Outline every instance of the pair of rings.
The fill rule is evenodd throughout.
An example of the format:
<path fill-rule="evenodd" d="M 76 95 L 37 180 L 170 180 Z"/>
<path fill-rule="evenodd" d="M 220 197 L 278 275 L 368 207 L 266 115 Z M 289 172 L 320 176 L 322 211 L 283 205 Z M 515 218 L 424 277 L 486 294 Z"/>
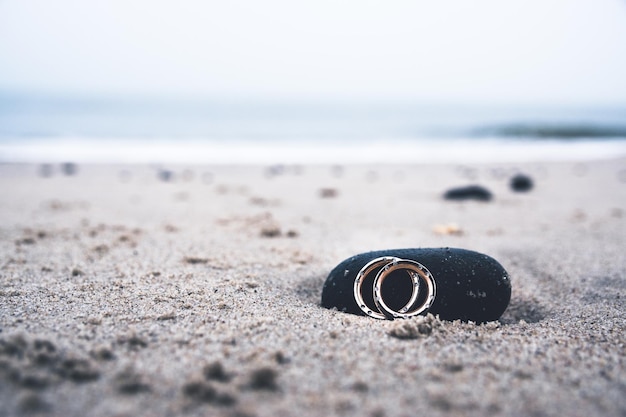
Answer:
<path fill-rule="evenodd" d="M 416 261 L 390 256 L 386 256 L 373 259 L 362 267 L 354 279 L 354 299 L 361 310 L 368 316 L 379 319 L 410 318 L 427 312 L 434 302 L 436 293 L 436 283 L 430 271 L 424 266 Z M 403 290 L 408 288 L 407 283 L 396 282 L 397 285 L 383 289 L 383 283 L 394 274 L 394 281 L 398 279 L 396 271 L 406 271 L 410 280 L 410 284 L 412 289 L 410 297 L 406 300 L 407 292 Z M 368 290 L 364 296 L 364 289 L 369 289 L 368 284 L 372 283 L 371 294 Z M 383 298 L 384 293 L 388 299 L 387 301 Z"/>

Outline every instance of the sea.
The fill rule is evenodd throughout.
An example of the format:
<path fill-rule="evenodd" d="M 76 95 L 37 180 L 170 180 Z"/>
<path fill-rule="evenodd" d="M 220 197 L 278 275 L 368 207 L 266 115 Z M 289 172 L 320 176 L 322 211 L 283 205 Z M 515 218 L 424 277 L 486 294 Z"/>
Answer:
<path fill-rule="evenodd" d="M 488 163 L 569 161 L 626 157 L 626 105 L 596 106 L 574 106 L 452 103 L 428 101 L 372 99 L 198 98 L 51 95 L 0 92 L 0 163 L 51 163 L 55 162 L 104 163 L 257 164 L 371 164 Z"/>

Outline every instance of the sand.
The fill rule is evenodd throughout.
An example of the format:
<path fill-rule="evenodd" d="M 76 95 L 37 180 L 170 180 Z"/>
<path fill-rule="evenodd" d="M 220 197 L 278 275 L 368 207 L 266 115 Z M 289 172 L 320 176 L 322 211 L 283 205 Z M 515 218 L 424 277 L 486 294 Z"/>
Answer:
<path fill-rule="evenodd" d="M 315 166 L 156 166 L 79 165 L 73 176 L 56 166 L 0 164 L 0 415 L 103 416 L 392 416 L 441 415 L 626 416 L 626 159 L 600 161 L 505 165 Z M 380 321 L 320 307 L 321 288 L 329 271 L 344 258 L 362 252 L 393 247 L 447 247 L 472 249 L 493 256 L 510 272 L 513 289 L 511 304 L 499 321 L 481 324 L 441 321 L 431 316 L 399 321 Z M 447 188 L 470 184 L 482 184 L 495 194 L 492 202 L 450 202 L 440 197 Z M 509 178 L 520 171 L 533 177 L 533 190 L 518 194 L 509 188 Z"/>

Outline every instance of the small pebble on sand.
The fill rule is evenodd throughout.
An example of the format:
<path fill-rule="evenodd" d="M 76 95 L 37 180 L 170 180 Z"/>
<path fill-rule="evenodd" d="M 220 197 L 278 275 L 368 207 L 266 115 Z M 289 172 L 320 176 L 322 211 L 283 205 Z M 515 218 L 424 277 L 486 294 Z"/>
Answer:
<path fill-rule="evenodd" d="M 530 191 L 533 187 L 534 183 L 531 177 L 527 175 L 523 174 L 517 174 L 511 178 L 510 182 L 510 186 L 513 191 L 518 192 L 526 192 Z"/>
<path fill-rule="evenodd" d="M 478 185 L 468 185 L 470 186 L 459 187 L 453 188 L 446 191 L 443 196 L 445 200 L 462 201 L 472 200 L 477 201 L 487 202 L 492 200 L 493 196 L 491 192 L 486 188 L 482 186 Z"/>

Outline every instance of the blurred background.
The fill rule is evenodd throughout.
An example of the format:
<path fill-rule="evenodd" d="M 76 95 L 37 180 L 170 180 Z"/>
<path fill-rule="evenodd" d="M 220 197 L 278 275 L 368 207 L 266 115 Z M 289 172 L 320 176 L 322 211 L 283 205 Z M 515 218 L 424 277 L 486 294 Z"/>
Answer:
<path fill-rule="evenodd" d="M 100 2 L 69 0 L 0 0 L 0 162 L 178 162 L 201 163 L 381 162 L 447 162 L 575 159 L 626 155 L 626 0 L 535 0 L 417 1 L 401 0 L 289 1 L 111 0 Z"/>

